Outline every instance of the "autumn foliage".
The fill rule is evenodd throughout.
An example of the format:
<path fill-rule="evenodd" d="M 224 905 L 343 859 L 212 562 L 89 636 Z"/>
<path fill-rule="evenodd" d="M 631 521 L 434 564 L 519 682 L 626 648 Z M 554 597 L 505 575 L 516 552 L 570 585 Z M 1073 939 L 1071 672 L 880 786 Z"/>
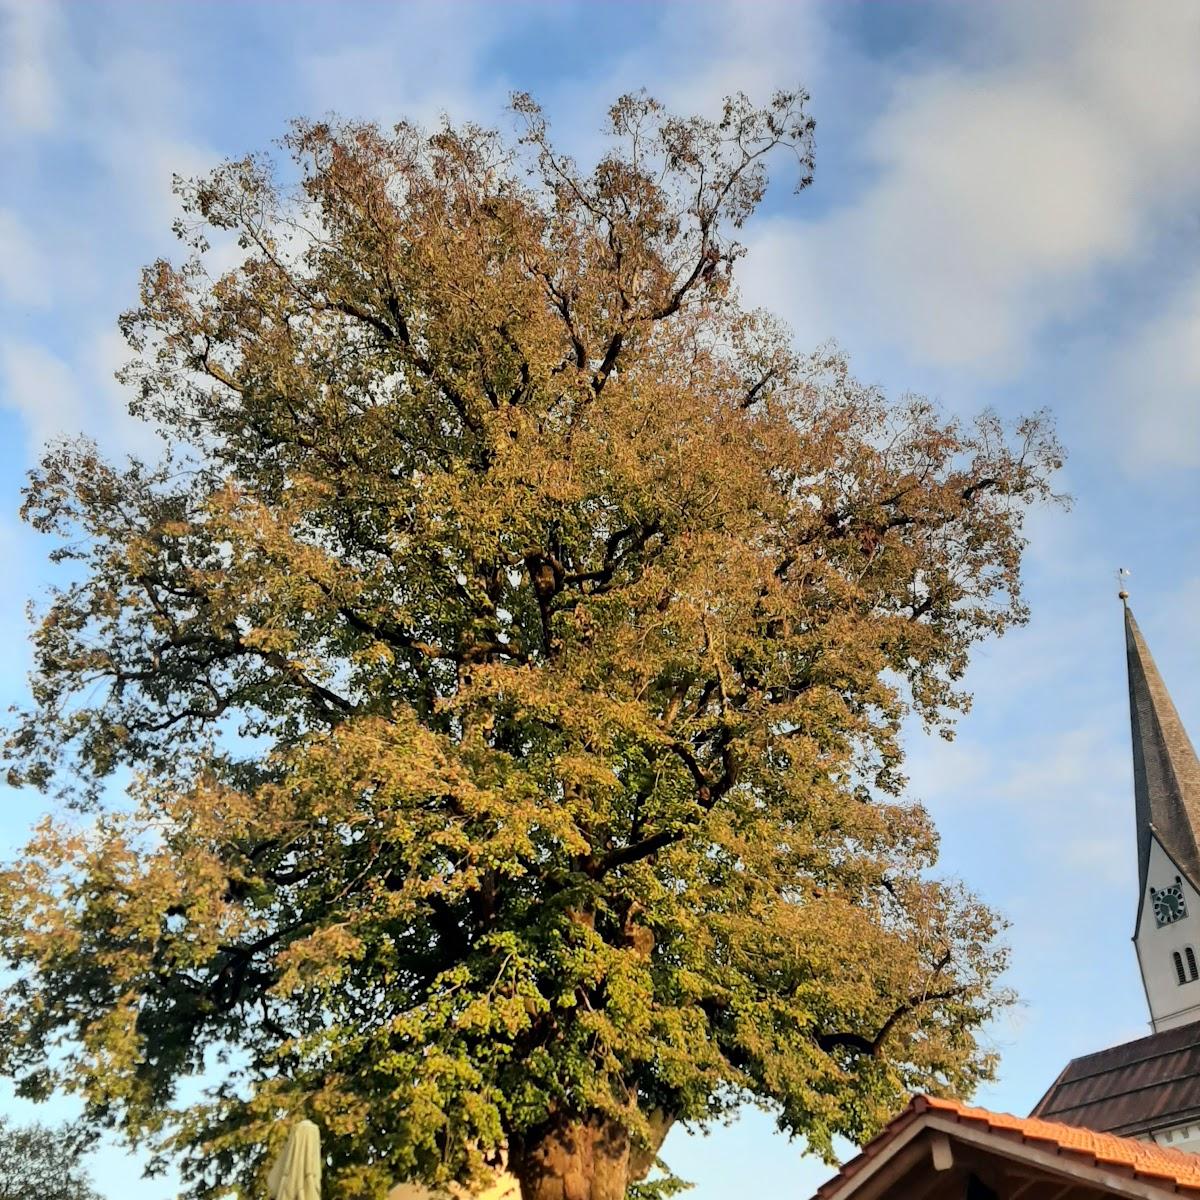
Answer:
<path fill-rule="evenodd" d="M 28 484 L 25 517 L 54 540 L 66 577 L 38 619 L 32 705 L 9 730 L 10 778 L 65 793 L 69 802 L 0 878 L 0 943 L 16 974 L 3 994 L 0 1065 L 29 1094 L 75 1091 L 90 1119 L 181 1162 L 194 1196 L 255 1195 L 288 1117 L 310 1116 L 323 1131 L 329 1200 L 378 1200 L 396 1179 L 481 1182 L 503 1153 L 530 1200 L 619 1200 L 646 1175 L 671 1124 L 705 1125 L 753 1100 L 816 1150 L 871 1134 L 913 1088 L 963 1095 L 993 1068 L 979 1031 L 1003 1000 L 996 918 L 958 886 L 932 876 L 937 839 L 922 808 L 904 800 L 899 729 L 910 711 L 945 732 L 966 700 L 958 685 L 973 644 L 1025 618 L 1019 586 L 1023 512 L 1046 498 L 1059 452 L 1043 419 L 958 421 L 920 399 L 892 400 L 855 380 L 838 352 L 798 353 L 771 316 L 744 308 L 733 285 L 738 230 L 764 195 L 767 155 L 785 154 L 809 182 L 812 126 L 799 93 L 758 108 L 735 98 L 716 121 L 674 117 L 641 95 L 613 106 L 610 151 L 588 172 L 555 151 L 538 107 L 518 97 L 516 140 L 479 128 L 296 124 L 282 165 L 250 157 L 182 188 L 187 261 L 145 271 L 140 306 L 125 318 L 135 410 L 160 427 L 169 448 L 161 464 L 109 465 L 83 442 L 53 447 Z"/>

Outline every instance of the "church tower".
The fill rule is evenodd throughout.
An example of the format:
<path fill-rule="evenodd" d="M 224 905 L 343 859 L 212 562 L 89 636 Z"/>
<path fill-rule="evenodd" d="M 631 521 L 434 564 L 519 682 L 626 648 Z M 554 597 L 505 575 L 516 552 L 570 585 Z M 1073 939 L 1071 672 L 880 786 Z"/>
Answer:
<path fill-rule="evenodd" d="M 1131 611 L 1126 603 L 1124 615 L 1131 723 L 1139 894 L 1134 940 L 1154 1032 L 1140 1038 L 1071 1060 L 1040 1101 L 1031 1115 L 1082 1128 L 1131 1136 L 1200 1154 L 1200 763 Z"/>
<path fill-rule="evenodd" d="M 1155 1033 L 1200 1020 L 1200 843 L 1200 762 L 1130 609 L 1125 605 L 1125 625 L 1132 740 L 1139 893 L 1134 941 Z"/>

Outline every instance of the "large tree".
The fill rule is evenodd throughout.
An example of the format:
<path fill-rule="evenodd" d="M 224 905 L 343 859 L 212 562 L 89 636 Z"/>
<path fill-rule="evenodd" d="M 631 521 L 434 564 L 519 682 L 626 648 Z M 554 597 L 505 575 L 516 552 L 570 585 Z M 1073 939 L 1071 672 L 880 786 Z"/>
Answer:
<path fill-rule="evenodd" d="M 67 792 L 86 813 L 48 822 L 0 882 L 0 940 L 18 975 L 4 996 L 0 1063 L 32 1096 L 63 1087 L 83 1097 L 88 1118 L 181 1158 L 194 1195 L 254 1194 L 287 1116 L 311 1116 L 323 1129 L 331 1199 L 378 1198 L 396 1178 L 478 1182 L 504 1152 L 528 1200 L 618 1200 L 646 1171 L 672 1122 L 703 1126 L 755 1101 L 816 1151 L 872 1133 L 912 1088 L 966 1094 L 993 1066 L 978 1034 L 1004 996 L 996 918 L 959 887 L 931 876 L 937 841 L 924 810 L 903 800 L 899 731 L 909 712 L 948 733 L 972 644 L 1026 617 L 1018 588 L 1024 510 L 1046 497 L 1059 452 L 1043 419 L 961 421 L 857 383 L 838 353 L 797 354 L 776 321 L 741 304 L 732 283 L 737 231 L 765 193 L 767 155 L 789 151 L 809 183 L 812 127 L 798 92 L 757 108 L 737 97 L 716 121 L 671 116 L 641 95 L 611 109 L 611 150 L 588 172 L 555 150 L 537 106 L 519 97 L 516 140 L 479 128 L 299 123 L 285 140 L 287 169 L 250 157 L 183 188 L 188 261 L 145 271 L 140 306 L 125 318 L 137 412 L 160 427 L 171 449 L 161 464 L 109 465 L 85 442 L 55 446 L 31 477 L 24 512 L 71 571 L 36 625 L 33 704 L 11 729 L 11 778 Z M 211 239 L 239 245 L 239 265 L 214 278 L 204 266 Z"/>

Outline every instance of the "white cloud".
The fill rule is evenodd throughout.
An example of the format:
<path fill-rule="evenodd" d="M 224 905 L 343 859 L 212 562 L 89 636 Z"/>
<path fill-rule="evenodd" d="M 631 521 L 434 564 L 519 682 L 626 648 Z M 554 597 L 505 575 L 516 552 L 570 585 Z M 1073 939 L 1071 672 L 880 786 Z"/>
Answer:
<path fill-rule="evenodd" d="M 392 16 L 373 37 L 348 40 L 333 39 L 321 50 L 300 55 L 295 68 L 308 94 L 310 116 L 332 111 L 349 118 L 378 120 L 385 127 L 403 118 L 433 126 L 445 112 L 455 121 L 475 118 L 493 124 L 506 98 L 507 88 L 493 70 L 490 77 L 482 77 L 479 59 L 510 18 L 503 7 L 413 3 L 390 11 Z M 383 16 L 386 10 L 375 10 L 371 16 Z"/>
<path fill-rule="evenodd" d="M 834 329 L 869 330 L 873 339 L 903 350 L 914 361 L 1002 378 L 1023 368 L 1032 340 L 1049 323 L 1089 304 L 1094 270 L 1122 261 L 1151 242 L 1156 214 L 1196 191 L 1200 175 L 1194 149 L 1200 136 L 1200 73 L 1195 70 L 1193 48 L 1200 34 L 1200 8 L 1164 4 L 1148 10 L 1118 3 L 1081 6 L 984 6 L 971 10 L 973 65 L 910 67 L 893 78 L 890 99 L 860 148 L 873 178 L 856 199 L 809 224 L 767 223 L 751 245 L 762 258 L 750 290 L 788 313 L 802 329 L 811 326 L 812 314 L 790 294 L 797 275 L 812 275 L 815 308 Z"/>
<path fill-rule="evenodd" d="M 51 0 L 0 0 L 0 140 L 6 128 L 35 135 L 10 150 L 11 179 L 38 200 L 18 200 L 18 188 L 0 214 L 0 297 L 17 306 L 80 306 L 91 320 L 105 308 L 112 321 L 133 295 L 138 259 L 124 259 L 120 275 L 112 272 L 112 250 L 136 244 L 146 259 L 171 247 L 171 224 L 179 213 L 171 176 L 202 173 L 222 157 L 189 133 L 197 96 L 172 52 L 148 47 L 132 33 L 114 39 L 119 48 L 100 53 L 80 53 L 75 35 L 76 11 L 61 13 Z M 69 168 L 50 156 L 56 145 L 72 157 Z"/>
<path fill-rule="evenodd" d="M 623 52 L 605 57 L 601 73 L 583 73 L 557 82 L 551 92 L 538 94 L 552 120 L 555 137 L 584 164 L 594 160 L 605 148 L 602 127 L 607 108 L 620 94 L 644 88 L 677 113 L 717 115 L 722 97 L 741 91 L 757 102 L 765 102 L 774 90 L 812 86 L 823 70 L 828 53 L 829 30 L 820 4 L 799 5 L 782 0 L 757 0 L 752 5 L 736 0 L 716 0 L 708 3 L 664 3 L 654 8 L 657 24 L 652 37 L 630 40 Z"/>
<path fill-rule="evenodd" d="M 0 210 L 0 299 L 17 310 L 55 305 L 55 327 L 63 336 L 53 350 L 36 336 L 10 336 L 0 347 L 0 404 L 20 415 L 27 429 L 30 453 L 35 457 L 49 438 L 83 432 L 92 435 L 109 451 L 152 452 L 157 444 L 149 430 L 126 414 L 127 398 L 111 376 L 129 356 L 116 329 L 117 316 L 135 297 L 138 263 L 174 247 L 170 224 L 179 213 L 171 176 L 204 172 L 220 158 L 187 133 L 195 98 L 170 53 L 123 43 L 118 51 L 92 57 L 76 54 L 67 25 L 48 4 L 43 17 L 29 16 L 32 6 L 0 0 L 22 34 L 21 46 L 9 52 L 25 54 L 43 75 L 59 83 L 52 102 L 71 117 L 59 129 L 42 120 L 29 144 L 33 169 L 50 161 L 37 157 L 62 138 L 82 147 L 79 176 L 67 187 L 42 190 L 43 205 Z"/>
<path fill-rule="evenodd" d="M 1053 738 L 1023 746 L 1017 755 L 1010 754 L 1007 761 L 1008 771 L 994 782 L 995 793 L 1015 803 L 1042 807 L 1050 797 L 1065 806 L 1068 799 L 1092 798 L 1094 804 L 1106 792 L 1111 792 L 1112 779 L 1123 780 L 1129 769 L 1129 752 L 1125 744 L 1115 745 L 1107 738 L 1108 730 L 1096 722 L 1074 728 L 1056 729 Z M 1068 817 L 1073 823 L 1078 817 L 1077 810 Z"/>
<path fill-rule="evenodd" d="M 915 728 L 911 728 L 906 739 L 908 750 L 906 769 L 909 773 L 911 794 L 929 805 L 955 805 L 968 801 L 971 796 L 982 788 L 990 788 L 995 777 L 996 767 L 991 754 L 985 746 L 977 741 L 959 737 L 952 741 L 925 735 Z"/>
<path fill-rule="evenodd" d="M 129 49 L 109 57 L 91 71 L 86 82 L 88 97 L 80 97 L 81 116 L 85 119 L 87 144 L 103 165 L 110 186 L 109 199 L 122 222 L 159 240 L 167 234 L 179 211 L 172 184 L 173 175 L 187 176 L 204 173 L 221 160 L 219 152 L 198 142 L 187 134 L 192 100 L 179 66 L 168 54 L 141 49 Z M 147 104 L 147 96 L 154 96 L 154 104 Z"/>
<path fill-rule="evenodd" d="M 1196 615 L 1200 610 L 1200 575 L 1195 574 L 1180 578 L 1177 571 L 1175 577 L 1175 587 L 1165 596 L 1156 616 L 1160 616 L 1169 633 L 1184 647 L 1191 647 L 1194 654 L 1200 654 L 1200 645 L 1195 641 Z"/>
<path fill-rule="evenodd" d="M 116 330 L 97 332 L 80 340 L 71 364 L 41 345 L 11 338 L 0 342 L 0 406 L 20 415 L 27 431 L 30 459 L 36 459 L 49 440 L 83 434 L 93 437 L 104 450 L 115 453 L 131 452 L 153 457 L 161 447 L 151 426 L 132 418 L 127 412 L 128 394 L 113 378 L 114 371 L 128 360 L 130 354 Z"/>
<path fill-rule="evenodd" d="M 1196 635 L 1196 615 L 1200 608 L 1200 574 L 1196 574 L 1193 555 L 1162 572 L 1135 573 L 1129 582 L 1133 605 L 1141 628 L 1183 722 L 1196 744 L 1200 747 L 1200 640 Z M 1190 569 L 1193 573 L 1189 575 L 1182 573 Z"/>
<path fill-rule="evenodd" d="M 179 202 L 173 191 L 174 176 L 188 178 L 205 174 L 222 160 L 219 154 L 174 131 L 136 125 L 124 128 L 115 125 L 102 135 L 107 161 L 115 179 L 119 179 L 124 219 L 133 223 L 138 223 L 150 233 L 154 242 L 164 242 L 176 218 L 180 215 Z M 134 266 L 131 262 L 127 279 L 132 283 Z"/>
<path fill-rule="evenodd" d="M 1164 311 L 1155 312 L 1127 341 L 1105 357 L 1107 368 L 1100 398 L 1122 447 L 1121 465 L 1129 473 L 1142 473 L 1162 467 L 1200 468 L 1200 272 L 1191 280 L 1173 296 Z"/>
<path fill-rule="evenodd" d="M 34 456 L 47 441 L 59 436 L 77 433 L 82 428 L 83 407 L 77 382 L 70 366 L 43 346 L 11 339 L 0 343 L 0 405 L 20 414 L 26 426 Z"/>
<path fill-rule="evenodd" d="M 59 31 L 59 9 L 51 0 L 0 0 L 0 128 L 22 133 L 42 133 L 53 127 L 59 115 L 60 99 L 51 60 L 51 47 Z"/>
<path fill-rule="evenodd" d="M 0 207 L 0 299 L 16 308 L 39 308 L 49 303 L 51 296 L 48 261 L 33 234 L 17 213 Z"/>
<path fill-rule="evenodd" d="M 130 395 L 128 389 L 114 378 L 115 373 L 132 359 L 133 353 L 117 329 L 109 328 L 96 331 L 86 339 L 80 349 L 79 360 L 81 373 L 89 382 L 89 391 L 83 414 L 84 427 L 101 445 L 114 452 L 131 453 L 150 460 L 156 459 L 164 448 L 152 424 L 132 417 L 128 410 Z"/>
<path fill-rule="evenodd" d="M 700 6 L 681 2 L 665 8 L 657 44 L 639 47 L 625 58 L 619 71 L 623 88 L 639 86 L 654 79 L 654 91 L 679 112 L 711 112 L 723 96 L 743 90 L 758 102 L 765 102 L 773 90 L 812 85 L 829 38 L 828 24 L 819 5 L 798 5 L 779 0 L 750 4 L 730 1 Z"/>

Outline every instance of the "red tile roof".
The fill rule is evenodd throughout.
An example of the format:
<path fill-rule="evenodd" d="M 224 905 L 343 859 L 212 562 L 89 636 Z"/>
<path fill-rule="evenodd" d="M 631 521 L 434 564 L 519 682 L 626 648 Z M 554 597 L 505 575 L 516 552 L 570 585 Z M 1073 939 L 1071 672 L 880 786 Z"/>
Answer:
<path fill-rule="evenodd" d="M 947 1099 L 918 1095 L 879 1135 L 818 1190 L 813 1200 L 823 1200 L 860 1172 L 906 1129 L 927 1115 L 947 1119 L 968 1128 L 987 1132 L 1046 1151 L 1066 1155 L 1086 1165 L 1117 1169 L 1124 1175 L 1132 1174 L 1186 1195 L 1200 1197 L 1200 1155 L 1141 1141 L 1035 1118 L 1023 1118 L 972 1107 Z"/>

